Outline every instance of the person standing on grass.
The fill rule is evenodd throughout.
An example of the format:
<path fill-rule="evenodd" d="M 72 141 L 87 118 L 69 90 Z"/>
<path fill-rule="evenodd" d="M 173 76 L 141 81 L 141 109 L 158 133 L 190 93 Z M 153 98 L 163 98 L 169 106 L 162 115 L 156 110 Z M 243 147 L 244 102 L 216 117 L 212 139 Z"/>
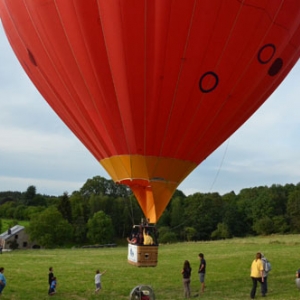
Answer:
<path fill-rule="evenodd" d="M 295 280 L 297 288 L 300 289 L 300 270 L 299 268 L 296 272 L 296 280 Z"/>
<path fill-rule="evenodd" d="M 51 283 L 54 277 L 53 268 L 54 267 L 50 267 L 49 270 L 48 278 L 49 288 L 50 290 Z"/>
<path fill-rule="evenodd" d="M 250 294 L 251 299 L 254 299 L 255 297 L 257 286 L 257 282 L 260 282 L 261 285 L 264 285 L 264 278 L 263 274 L 264 270 L 263 264 L 261 258 L 261 254 L 259 251 L 257 254 L 256 252 L 256 257 L 253 261 L 251 267 L 251 274 L 250 274 L 252 281 L 252 288 Z M 262 294 L 262 297 L 265 297 L 265 294 Z"/>
<path fill-rule="evenodd" d="M 264 255 L 265 254 L 261 253 L 261 258 L 263 265 L 264 270 L 263 273 L 264 281 L 262 285 L 261 286 L 261 293 L 262 295 L 266 295 L 268 291 L 268 284 L 267 282 L 268 274 L 271 270 L 271 265 L 270 263 Z"/>
<path fill-rule="evenodd" d="M 105 274 L 106 272 L 106 270 L 101 273 L 100 272 L 99 270 L 96 270 L 95 280 L 95 284 L 96 290 L 95 288 L 95 293 L 98 293 L 101 289 L 102 288 L 101 283 L 101 276 Z"/>
<path fill-rule="evenodd" d="M 6 285 L 6 279 L 3 273 L 4 273 L 4 268 L 2 267 L 0 267 L 0 297 L 2 294 L 2 292 Z"/>
<path fill-rule="evenodd" d="M 200 260 L 200 264 L 198 272 L 199 274 L 199 278 L 201 285 L 201 292 L 204 293 L 205 286 L 205 282 L 206 266 L 206 260 L 204 258 L 204 254 L 202 253 L 201 252 L 198 256 Z"/>
<path fill-rule="evenodd" d="M 185 260 L 184 263 L 182 272 L 183 278 L 184 294 L 185 298 L 190 298 L 191 293 L 190 290 L 190 280 L 191 274 L 192 268 L 191 270 L 190 264 L 188 260 Z"/>
<path fill-rule="evenodd" d="M 56 292 L 56 286 L 57 284 L 56 277 L 53 277 L 51 283 L 48 293 L 50 296 L 54 295 Z"/>

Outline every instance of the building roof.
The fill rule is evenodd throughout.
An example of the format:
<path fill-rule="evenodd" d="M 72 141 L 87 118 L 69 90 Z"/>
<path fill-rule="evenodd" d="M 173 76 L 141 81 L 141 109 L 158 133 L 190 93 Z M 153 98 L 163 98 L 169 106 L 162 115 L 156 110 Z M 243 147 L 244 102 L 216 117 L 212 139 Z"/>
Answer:
<path fill-rule="evenodd" d="M 8 230 L 3 233 L 0 235 L 0 239 L 6 240 L 7 239 L 13 235 L 14 235 L 25 229 L 25 227 L 20 225 L 16 225 L 11 228 L 10 227 L 11 232 L 12 233 L 8 234 Z"/>

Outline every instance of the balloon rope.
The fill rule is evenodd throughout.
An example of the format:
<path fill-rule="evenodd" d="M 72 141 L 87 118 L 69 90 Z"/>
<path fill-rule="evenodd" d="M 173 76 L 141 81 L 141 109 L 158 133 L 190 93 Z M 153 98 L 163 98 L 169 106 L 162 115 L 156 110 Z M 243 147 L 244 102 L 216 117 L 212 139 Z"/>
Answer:
<path fill-rule="evenodd" d="M 130 213 L 131 212 L 130 218 L 131 217 L 132 224 L 133 226 L 135 222 L 134 221 L 134 216 L 132 203 L 132 199 L 130 196 L 129 198 L 131 211 L 130 210 L 129 215 Z"/>
<path fill-rule="evenodd" d="M 209 190 L 209 192 L 211 192 L 214 185 L 219 175 L 221 169 L 223 165 L 227 152 L 230 140 L 230 138 L 228 138 L 227 143 L 222 159 L 218 170 L 215 177 Z"/>
<path fill-rule="evenodd" d="M 176 228 L 180 227 L 185 224 L 187 220 L 184 221 L 178 225 L 170 228 L 170 230 L 176 229 Z"/>

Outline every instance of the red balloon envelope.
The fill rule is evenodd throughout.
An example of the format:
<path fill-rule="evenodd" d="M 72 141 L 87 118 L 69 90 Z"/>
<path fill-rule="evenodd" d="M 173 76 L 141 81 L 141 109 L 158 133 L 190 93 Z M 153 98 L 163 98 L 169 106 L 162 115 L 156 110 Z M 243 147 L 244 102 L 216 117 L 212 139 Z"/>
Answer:
<path fill-rule="evenodd" d="M 282 81 L 297 61 L 300 54 L 300 0 L 294 0 L 214 0 L 143 0 L 0 0 L 0 16 L 8 38 L 20 62 L 30 78 L 51 107 L 91 152 L 106 170 L 115 182 L 129 185 L 137 198 L 145 215 L 154 223 L 158 220 L 175 190 L 187 175 L 234 132 L 258 109 Z"/>

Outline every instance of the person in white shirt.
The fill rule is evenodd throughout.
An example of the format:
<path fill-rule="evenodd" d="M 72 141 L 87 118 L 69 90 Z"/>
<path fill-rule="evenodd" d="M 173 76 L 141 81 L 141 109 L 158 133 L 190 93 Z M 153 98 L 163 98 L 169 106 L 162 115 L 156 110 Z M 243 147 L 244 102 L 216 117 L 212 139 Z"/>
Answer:
<path fill-rule="evenodd" d="M 299 290 L 300 288 L 300 270 L 299 268 L 296 272 L 296 285 Z"/>
<path fill-rule="evenodd" d="M 99 270 L 96 270 L 95 280 L 95 284 L 96 288 L 95 293 L 98 293 L 101 289 L 102 288 L 101 285 L 101 276 L 106 273 L 106 270 L 101 273 Z"/>

